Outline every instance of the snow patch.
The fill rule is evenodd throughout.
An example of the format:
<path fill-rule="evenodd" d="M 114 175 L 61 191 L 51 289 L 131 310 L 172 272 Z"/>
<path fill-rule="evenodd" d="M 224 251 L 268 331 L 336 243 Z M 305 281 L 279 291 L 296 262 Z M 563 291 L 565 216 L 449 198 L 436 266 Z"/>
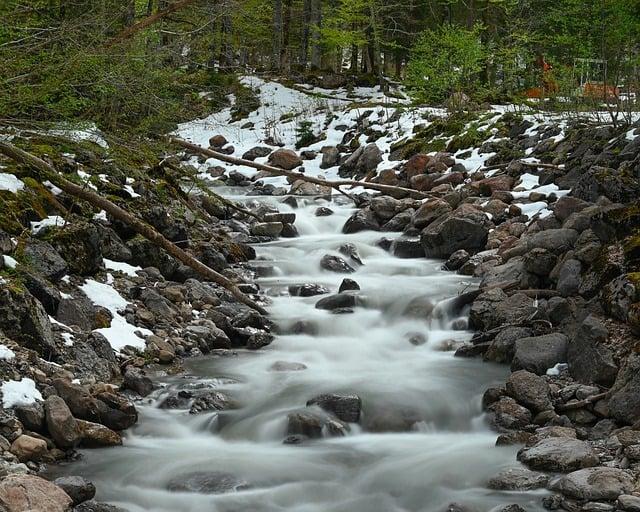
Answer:
<path fill-rule="evenodd" d="M 142 268 L 138 266 L 133 266 L 127 263 L 123 262 L 119 262 L 111 260 L 104 258 L 103 261 L 105 268 L 110 269 L 108 270 L 118 271 L 130 276 L 134 277 L 138 276 L 136 272 L 142 270 Z"/>
<path fill-rule="evenodd" d="M 60 216 L 50 216 L 38 222 L 31 222 L 31 229 L 33 234 L 36 234 L 46 227 L 52 226 L 53 227 L 64 226 L 65 222 L 64 218 Z"/>
<path fill-rule="evenodd" d="M 23 190 L 25 186 L 23 182 L 14 175 L 9 173 L 0 173 L 0 190 L 8 191 L 13 193 L 17 193 L 18 191 Z"/>
<path fill-rule="evenodd" d="M 10 349 L 4 345 L 0 343 L 0 360 L 11 360 L 15 357 L 15 353 Z"/>
<path fill-rule="evenodd" d="M 106 338 L 114 350 L 119 351 L 127 345 L 140 349 L 144 349 L 145 345 L 144 340 L 136 333 L 139 332 L 144 336 L 148 336 L 154 334 L 150 330 L 129 324 L 126 319 L 120 312 L 129 304 L 112 286 L 88 279 L 80 288 L 92 302 L 109 310 L 113 317 L 110 327 L 95 330 Z"/>
<path fill-rule="evenodd" d="M 33 404 L 34 402 L 43 400 L 41 393 L 37 389 L 33 380 L 28 378 L 24 378 L 20 381 L 10 380 L 2 384 L 3 404 L 3 408 L 10 408 L 23 405 L 24 406 Z"/>
<path fill-rule="evenodd" d="M 18 263 L 15 259 L 10 256 L 6 255 L 2 256 L 4 263 L 4 265 L 11 269 L 15 269 L 17 267 Z"/>

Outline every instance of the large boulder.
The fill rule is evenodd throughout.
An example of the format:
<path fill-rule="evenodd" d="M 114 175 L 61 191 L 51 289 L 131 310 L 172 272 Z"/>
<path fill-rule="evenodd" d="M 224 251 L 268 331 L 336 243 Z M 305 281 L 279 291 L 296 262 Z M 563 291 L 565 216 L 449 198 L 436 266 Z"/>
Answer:
<path fill-rule="evenodd" d="M 82 275 L 92 275 L 99 271 L 103 264 L 102 244 L 98 230 L 94 224 L 82 222 L 68 224 L 63 228 L 56 228 L 51 236 L 51 243 L 67 263 L 71 272 Z"/>
<path fill-rule="evenodd" d="M 40 461 L 47 452 L 48 451 L 47 444 L 45 440 L 24 434 L 22 434 L 14 440 L 10 447 L 10 452 L 17 457 L 19 461 L 23 462 L 32 461 Z"/>
<path fill-rule="evenodd" d="M 348 264 L 344 259 L 338 256 L 332 255 L 327 254 L 321 258 L 320 267 L 325 270 L 338 273 L 352 273 L 356 270 Z"/>
<path fill-rule="evenodd" d="M 604 324 L 593 316 L 589 316 L 583 321 L 568 347 L 567 354 L 567 360 L 572 377 L 578 381 L 589 384 L 594 383 L 609 387 L 613 384 L 617 375 L 618 369 L 613 359 L 613 351 L 603 344 L 608 336 L 608 331 Z"/>
<path fill-rule="evenodd" d="M 435 199 L 431 199 L 423 203 L 416 211 L 412 220 L 415 227 L 419 229 L 423 229 L 436 220 L 441 217 L 452 212 L 451 206 L 446 201 L 436 198 Z"/>
<path fill-rule="evenodd" d="M 521 370 L 512 373 L 507 380 L 506 387 L 507 393 L 519 403 L 536 413 L 552 409 L 552 404 L 550 398 L 550 389 L 545 379 L 535 374 L 525 370 Z"/>
<path fill-rule="evenodd" d="M 564 335 L 559 333 L 553 333 L 545 335 L 523 338 L 516 341 L 515 346 L 515 352 L 511 367 L 514 370 L 523 369 L 534 373 L 538 375 L 545 375 L 546 371 L 559 363 L 563 363 L 567 361 L 568 338 Z"/>
<path fill-rule="evenodd" d="M 580 177 L 572 191 L 572 195 L 585 201 L 596 202 L 600 197 L 604 196 L 616 203 L 627 203 L 636 200 L 640 194 L 640 182 L 636 175 L 634 180 L 628 176 L 620 169 L 615 169 L 604 167 L 593 166 L 585 172 L 581 173 Z"/>
<path fill-rule="evenodd" d="M 268 161 L 270 165 L 286 170 L 292 170 L 302 165 L 302 160 L 295 151 L 288 149 L 278 149 L 269 155 Z"/>
<path fill-rule="evenodd" d="M 60 488 L 54 484 L 38 476 L 26 475 L 11 475 L 0 481 L 0 508 L 9 512 L 68 512 L 72 504 L 72 499 Z"/>
<path fill-rule="evenodd" d="M 65 275 L 68 269 L 67 263 L 53 247 L 52 245 L 45 241 L 32 240 L 25 245 L 24 250 L 24 254 L 31 267 L 44 276 L 52 281 L 56 281 Z"/>
<path fill-rule="evenodd" d="M 490 489 L 511 491 L 516 491 L 531 490 L 545 487 L 550 477 L 544 473 L 532 471 L 522 467 L 516 468 L 509 468 L 501 471 L 489 479 L 488 486 Z"/>
<path fill-rule="evenodd" d="M 52 395 L 46 399 L 44 406 L 47 428 L 52 438 L 58 447 L 63 449 L 74 448 L 80 442 L 80 432 L 75 419 L 65 401 L 58 396 Z"/>
<path fill-rule="evenodd" d="M 611 392 L 611 397 L 609 401 L 609 410 L 612 417 L 617 421 L 624 424 L 632 424 L 640 420 L 640 354 L 631 354 L 617 377 Z"/>
<path fill-rule="evenodd" d="M 384 222 L 393 218 L 403 208 L 403 204 L 401 201 L 390 196 L 381 195 L 373 198 L 370 204 L 370 208 L 377 218 Z"/>
<path fill-rule="evenodd" d="M 81 503 L 92 499 L 95 495 L 96 489 L 93 483 L 86 479 L 80 476 L 66 476 L 55 479 L 54 483 L 59 487 L 73 500 L 73 504 L 77 505 Z"/>
<path fill-rule="evenodd" d="M 342 233 L 349 234 L 368 230 L 375 231 L 379 231 L 380 227 L 375 215 L 370 209 L 365 208 L 354 212 L 345 223 L 342 229 Z"/>
<path fill-rule="evenodd" d="M 621 495 L 631 492 L 635 487 L 635 479 L 632 474 L 621 469 L 606 467 L 595 467 L 582 469 L 568 474 L 555 481 L 551 485 L 551 489 L 571 498 L 582 500 L 603 500 L 612 501 L 617 499 Z"/>
<path fill-rule="evenodd" d="M 551 437 L 540 440 L 532 446 L 526 447 L 522 449 L 518 452 L 518 460 L 535 470 L 567 472 L 589 467 L 596 466 L 599 462 L 599 458 L 597 454 L 587 442 L 575 439 L 563 437 Z"/>
<path fill-rule="evenodd" d="M 307 406 L 316 405 L 324 410 L 333 414 L 340 420 L 351 423 L 357 423 L 360 418 L 362 403 L 361 399 L 358 395 L 352 394 L 347 395 L 337 394 L 324 394 L 313 398 L 307 402 Z"/>
<path fill-rule="evenodd" d="M 445 215 L 430 224 L 422 231 L 421 240 L 426 256 L 432 258 L 447 258 L 454 252 L 461 249 L 471 252 L 477 252 L 484 249 L 488 238 L 490 222 L 484 213 L 476 211 L 469 211 L 458 213 L 457 210 L 450 215 Z"/>
<path fill-rule="evenodd" d="M 478 330 L 488 330 L 508 324 L 515 323 L 529 316 L 536 311 L 533 299 L 525 295 L 520 293 L 509 296 L 500 288 L 494 288 L 484 292 L 476 298 L 471 307 L 469 319 L 471 327 Z"/>
<path fill-rule="evenodd" d="M 515 341 L 522 338 L 530 337 L 532 333 L 531 329 L 520 327 L 507 327 L 498 333 L 495 338 L 491 341 L 489 346 L 484 355 L 484 360 L 500 363 L 511 363 L 515 350 Z"/>

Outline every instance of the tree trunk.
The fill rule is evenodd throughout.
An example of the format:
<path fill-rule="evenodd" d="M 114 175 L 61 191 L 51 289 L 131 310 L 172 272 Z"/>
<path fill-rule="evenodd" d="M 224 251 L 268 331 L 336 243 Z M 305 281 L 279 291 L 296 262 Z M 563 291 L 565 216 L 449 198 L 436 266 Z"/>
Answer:
<path fill-rule="evenodd" d="M 311 68 L 315 70 L 321 69 L 322 65 L 322 57 L 321 36 L 320 32 L 322 25 L 322 9 L 321 0 L 311 0 L 311 28 L 312 32 L 311 41 L 312 46 L 311 53 Z"/>
<path fill-rule="evenodd" d="M 274 0 L 273 26 L 272 53 L 272 61 L 271 66 L 273 70 L 279 71 L 281 68 L 282 36 L 283 15 L 282 8 L 282 0 Z"/>
<path fill-rule="evenodd" d="M 60 174 L 52 166 L 40 159 L 8 143 L 0 141 L 0 152 L 18 162 L 29 165 L 39 171 L 52 183 L 72 196 L 86 201 L 95 207 L 104 210 L 114 218 L 124 223 L 175 258 L 193 269 L 205 278 L 225 288 L 239 301 L 263 314 L 267 314 L 265 309 L 239 290 L 235 284 L 222 275 L 202 263 L 167 239 L 150 225 L 142 221 L 122 208 L 87 187 L 77 185 L 69 181 Z"/>
<path fill-rule="evenodd" d="M 302 36 L 300 58 L 301 69 L 306 70 L 309 56 L 310 36 L 311 32 L 310 28 L 311 22 L 311 6 L 312 0 L 303 0 L 303 12 L 302 21 L 303 25 L 302 30 Z"/>
<path fill-rule="evenodd" d="M 292 5 L 292 0 L 284 0 L 283 26 L 282 33 L 282 43 L 280 59 L 280 66 L 282 71 L 288 72 L 290 68 L 289 51 L 291 17 Z"/>

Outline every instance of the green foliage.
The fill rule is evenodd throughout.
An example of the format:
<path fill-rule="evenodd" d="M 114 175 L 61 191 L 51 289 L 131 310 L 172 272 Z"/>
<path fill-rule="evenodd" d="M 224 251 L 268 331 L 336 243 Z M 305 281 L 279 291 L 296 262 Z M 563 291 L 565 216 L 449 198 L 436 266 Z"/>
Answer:
<path fill-rule="evenodd" d="M 300 121 L 296 127 L 296 134 L 297 138 L 296 143 L 296 149 L 302 148 L 314 143 L 317 139 L 312 129 L 313 125 L 310 121 Z"/>
<path fill-rule="evenodd" d="M 411 57 L 407 70 L 407 82 L 417 100 L 424 102 L 441 102 L 454 92 L 463 92 L 472 93 L 485 56 L 485 48 L 480 39 L 481 28 L 477 25 L 472 31 L 456 26 L 444 25 L 439 28 L 423 32 L 412 50 Z"/>

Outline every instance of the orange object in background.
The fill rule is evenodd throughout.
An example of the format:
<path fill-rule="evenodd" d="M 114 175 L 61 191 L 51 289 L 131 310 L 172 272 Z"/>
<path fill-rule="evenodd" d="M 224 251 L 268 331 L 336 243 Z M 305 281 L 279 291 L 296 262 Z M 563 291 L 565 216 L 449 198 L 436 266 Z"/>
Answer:
<path fill-rule="evenodd" d="M 586 97 L 595 99 L 604 98 L 608 99 L 617 98 L 620 92 L 618 87 L 611 85 L 605 85 L 600 83 L 588 82 L 584 84 L 583 92 L 583 96 Z"/>

